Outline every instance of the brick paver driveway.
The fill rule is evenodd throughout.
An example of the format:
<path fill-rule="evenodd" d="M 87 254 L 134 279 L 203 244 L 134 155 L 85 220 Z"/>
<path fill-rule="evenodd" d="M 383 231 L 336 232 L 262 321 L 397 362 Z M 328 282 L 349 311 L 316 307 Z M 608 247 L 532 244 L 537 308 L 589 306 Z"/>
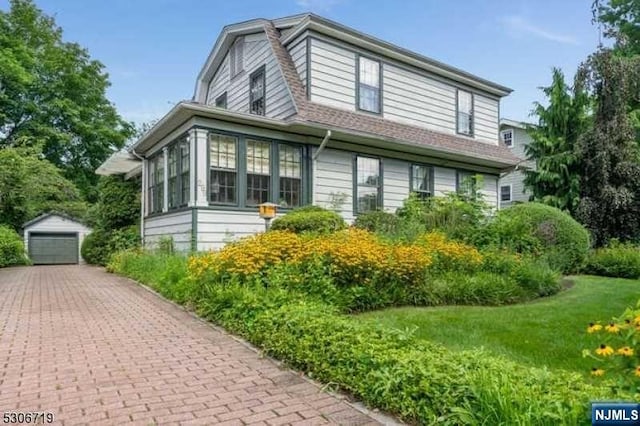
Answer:
<path fill-rule="evenodd" d="M 320 388 L 261 356 L 243 343 L 208 325 L 128 280 L 108 274 L 97 268 L 78 266 L 51 266 L 0 269 L 0 414 L 9 411 L 48 411 L 54 413 L 56 424 L 120 424 L 133 422 L 144 425 L 178 423 L 189 424 L 378 424 L 375 420 L 337 397 L 323 392 Z"/>

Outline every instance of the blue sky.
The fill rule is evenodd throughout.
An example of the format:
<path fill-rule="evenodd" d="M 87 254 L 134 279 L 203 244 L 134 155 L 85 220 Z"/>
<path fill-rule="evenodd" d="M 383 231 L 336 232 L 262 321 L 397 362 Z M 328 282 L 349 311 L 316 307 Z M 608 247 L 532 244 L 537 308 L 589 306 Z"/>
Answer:
<path fill-rule="evenodd" d="M 552 66 L 561 67 L 571 80 L 578 65 L 598 46 L 598 28 L 591 24 L 590 0 L 411 0 L 399 2 L 376 0 L 244 0 L 222 1 L 168 0 L 35 0 L 37 5 L 56 20 L 63 29 L 65 40 L 76 42 L 89 49 L 91 56 L 105 64 L 112 83 L 107 95 L 126 119 L 141 122 L 161 117 L 176 101 L 192 98 L 196 76 L 224 25 L 258 17 L 273 18 L 311 11 L 382 39 L 512 88 L 514 92 L 501 102 L 501 115 L 507 118 L 527 120 L 533 102 L 543 100 L 537 87 L 549 84 Z M 0 8 L 7 9 L 7 0 L 0 0 Z"/>

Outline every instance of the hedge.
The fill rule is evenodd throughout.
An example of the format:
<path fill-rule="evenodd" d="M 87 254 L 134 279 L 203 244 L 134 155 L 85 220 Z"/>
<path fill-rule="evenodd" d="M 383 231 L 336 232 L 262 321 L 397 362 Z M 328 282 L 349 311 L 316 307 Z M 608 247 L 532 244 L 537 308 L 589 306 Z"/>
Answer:
<path fill-rule="evenodd" d="M 24 244 L 22 238 L 11 228 L 4 225 L 0 225 L 0 267 L 5 267 L 15 265 L 24 265 L 29 263 L 28 257 L 26 257 Z"/>

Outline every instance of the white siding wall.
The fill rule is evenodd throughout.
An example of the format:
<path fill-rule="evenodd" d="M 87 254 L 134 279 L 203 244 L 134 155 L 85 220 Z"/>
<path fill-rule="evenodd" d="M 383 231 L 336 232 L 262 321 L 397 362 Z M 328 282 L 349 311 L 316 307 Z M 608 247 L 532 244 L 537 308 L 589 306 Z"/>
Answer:
<path fill-rule="evenodd" d="M 524 180 L 525 175 L 523 171 L 515 171 L 508 174 L 500 179 L 500 186 L 507 185 L 511 185 L 512 191 L 512 202 L 501 202 L 501 207 L 507 207 L 513 204 L 513 202 L 525 202 L 529 200 L 530 194 L 525 191 Z M 525 147 L 531 140 L 530 136 L 522 129 L 503 126 L 501 130 L 511 129 L 513 132 L 513 146 L 511 149 L 514 155 L 523 159 L 526 157 L 525 151 Z M 521 165 L 535 169 L 535 162 L 531 161 L 526 161 Z"/>
<path fill-rule="evenodd" d="M 229 53 L 225 58 L 213 78 L 208 89 L 207 104 L 215 105 L 215 99 L 227 90 L 227 109 L 235 111 L 249 113 L 249 80 L 250 74 L 261 66 L 266 64 L 266 116 L 274 118 L 285 118 L 296 113 L 290 95 L 264 32 L 245 36 L 243 52 L 243 71 L 231 79 L 229 67 Z"/>
<path fill-rule="evenodd" d="M 410 163 L 404 161 L 393 159 L 383 159 L 383 204 L 384 210 L 393 213 L 402 206 L 404 201 L 409 195 L 409 175 Z"/>
<path fill-rule="evenodd" d="M 356 54 L 350 51 L 316 39 L 312 39 L 310 45 L 311 50 L 310 55 L 311 62 L 310 67 L 311 77 L 310 100 L 316 102 L 351 111 L 355 110 L 355 88 Z"/>
<path fill-rule="evenodd" d="M 198 251 L 203 251 L 221 248 L 226 243 L 242 237 L 265 231 L 265 221 L 258 216 L 257 211 L 253 212 L 239 211 L 227 211 L 219 210 L 199 209 L 197 216 Z"/>
<path fill-rule="evenodd" d="M 314 204 L 327 208 L 331 208 L 332 202 L 337 196 L 344 197 L 344 203 L 342 204 L 341 213 L 347 221 L 353 221 L 353 154 L 349 152 L 329 149 L 324 149 L 314 165 L 313 176 L 313 196 Z M 317 148 L 312 149 L 312 156 L 317 149 Z"/>
<path fill-rule="evenodd" d="M 450 192 L 454 192 L 457 190 L 456 185 L 456 170 L 447 168 L 439 167 L 435 167 L 434 172 L 434 188 L 435 196 L 443 196 Z"/>
<path fill-rule="evenodd" d="M 492 175 L 482 174 L 483 178 L 483 188 L 479 190 L 484 196 L 484 201 L 494 208 L 498 208 L 498 199 L 497 188 L 498 176 Z"/>
<path fill-rule="evenodd" d="M 499 120 L 498 119 L 498 101 L 488 97 L 477 94 L 475 94 L 473 107 L 474 113 L 474 126 L 475 138 L 480 141 L 498 145 Z"/>
<path fill-rule="evenodd" d="M 414 71 L 392 60 L 382 60 L 382 87 L 383 117 L 390 120 L 423 127 L 449 134 L 456 134 L 456 86 L 422 72 Z M 357 54 L 348 47 L 311 37 L 310 49 L 310 101 L 352 111 L 356 110 L 356 66 Z M 489 96 L 474 92 L 474 125 L 475 139 L 485 143 L 498 144 L 498 109 L 499 101 Z M 301 64 L 296 63 L 300 75 L 306 79 L 306 73 L 302 71 Z M 292 53 L 300 54 L 297 50 L 290 48 Z M 302 60 L 297 55 L 296 60 Z"/>
<path fill-rule="evenodd" d="M 452 86 L 416 73 L 385 63 L 383 70 L 383 109 L 384 117 L 388 119 L 414 125 L 418 125 L 438 131 L 452 134 L 456 133 L 456 89 Z"/>
<path fill-rule="evenodd" d="M 29 241 L 29 233 L 78 233 L 78 258 L 81 264 L 85 262 L 80 253 L 80 251 L 84 237 L 90 233 L 91 229 L 80 223 L 61 216 L 52 215 L 24 229 L 24 239 L 25 249 L 28 253 Z"/>
<path fill-rule="evenodd" d="M 306 34 L 303 34 L 290 43 L 287 48 L 288 48 L 289 52 L 303 85 L 306 89 L 307 77 L 307 43 Z"/>
<path fill-rule="evenodd" d="M 152 248 L 156 248 L 159 242 L 162 237 L 173 237 L 175 250 L 185 252 L 191 250 L 192 211 L 188 210 L 174 213 L 170 213 L 155 217 L 150 217 L 146 218 L 144 223 L 145 231 L 145 246 Z"/>

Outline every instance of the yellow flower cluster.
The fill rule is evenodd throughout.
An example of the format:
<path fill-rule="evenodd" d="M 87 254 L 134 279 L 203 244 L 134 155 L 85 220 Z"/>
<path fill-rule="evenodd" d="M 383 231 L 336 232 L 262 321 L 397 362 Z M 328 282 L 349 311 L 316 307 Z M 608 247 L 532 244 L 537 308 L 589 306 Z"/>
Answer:
<path fill-rule="evenodd" d="M 483 256 L 475 247 L 459 242 L 449 240 L 445 235 L 439 232 L 430 232 L 419 238 L 417 243 L 425 248 L 429 254 L 430 254 L 440 262 L 450 268 L 462 267 L 466 269 L 476 267 L 482 264 L 483 260 Z"/>
<path fill-rule="evenodd" d="M 228 244 L 219 251 L 212 251 L 205 254 L 191 257 L 188 266 L 191 276 L 198 278 L 207 272 L 226 272 L 232 274 L 249 275 L 259 272 L 269 265 L 275 265 L 291 259 L 301 251 L 304 241 L 296 234 L 285 231 L 272 231 L 272 232 L 257 234 Z"/>

